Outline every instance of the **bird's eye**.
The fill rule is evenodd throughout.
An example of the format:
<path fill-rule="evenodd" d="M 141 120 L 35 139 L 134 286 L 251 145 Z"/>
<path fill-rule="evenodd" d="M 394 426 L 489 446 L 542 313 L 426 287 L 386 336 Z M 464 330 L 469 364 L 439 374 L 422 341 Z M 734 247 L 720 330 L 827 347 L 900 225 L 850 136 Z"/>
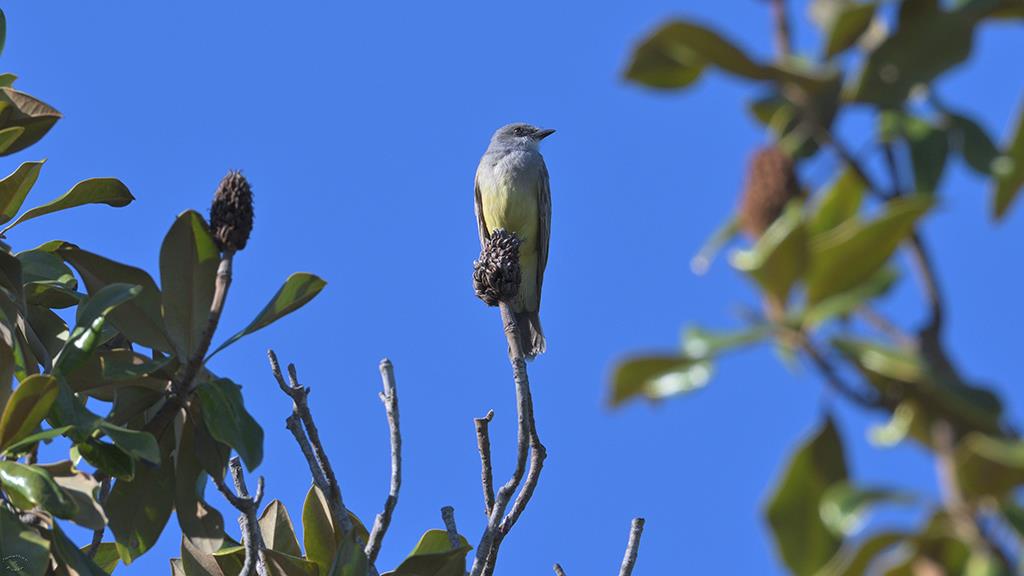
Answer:
<path fill-rule="evenodd" d="M 523 136 L 525 133 L 525 129 L 522 127 L 516 127 L 514 130 L 514 134 L 517 136 Z"/>

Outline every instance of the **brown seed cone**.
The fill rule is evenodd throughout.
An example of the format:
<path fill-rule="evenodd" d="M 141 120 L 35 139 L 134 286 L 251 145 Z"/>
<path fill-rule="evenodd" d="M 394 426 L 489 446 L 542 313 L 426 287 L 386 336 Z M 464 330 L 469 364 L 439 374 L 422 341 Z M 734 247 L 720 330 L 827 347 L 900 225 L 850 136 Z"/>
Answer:
<path fill-rule="evenodd" d="M 511 301 L 517 294 L 521 280 L 519 257 L 520 239 L 514 234 L 500 228 L 492 232 L 481 253 L 479 260 L 474 261 L 473 283 L 476 295 L 489 306 L 496 306 L 502 301 Z"/>
<path fill-rule="evenodd" d="M 745 189 L 740 203 L 739 220 L 742 230 L 752 239 L 757 240 L 781 214 L 788 202 L 802 193 L 795 173 L 793 161 L 776 147 L 772 146 L 759 149 L 752 157 L 749 164 Z"/>
<path fill-rule="evenodd" d="M 252 191 L 249 183 L 240 171 L 231 170 L 221 181 L 214 196 L 210 211 L 210 226 L 212 234 L 222 251 L 239 251 L 245 248 L 252 229 L 254 216 Z"/>

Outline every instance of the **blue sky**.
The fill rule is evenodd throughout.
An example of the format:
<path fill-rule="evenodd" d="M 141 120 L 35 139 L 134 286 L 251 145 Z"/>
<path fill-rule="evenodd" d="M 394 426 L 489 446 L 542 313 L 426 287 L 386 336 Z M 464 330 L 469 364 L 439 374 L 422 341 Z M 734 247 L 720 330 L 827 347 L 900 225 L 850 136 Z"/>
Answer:
<path fill-rule="evenodd" d="M 616 573 L 632 515 L 648 518 L 637 574 L 781 574 L 760 510 L 792 447 L 819 419 L 824 406 L 836 409 L 857 480 L 936 491 L 931 461 L 915 447 L 875 450 L 864 438 L 874 422 L 834 402 L 809 371 L 786 372 L 768 347 L 728 358 L 706 390 L 656 406 L 606 407 L 607 378 L 614 361 L 631 351 L 676 349 L 683 326 L 734 327 L 737 305 L 757 303 L 751 286 L 721 261 L 702 279 L 690 274 L 686 261 L 735 204 L 747 156 L 767 137 L 742 108 L 754 86 L 712 73 L 686 94 L 656 94 L 620 80 L 631 45 L 673 14 L 714 24 L 753 53 L 768 57 L 771 47 L 767 5 L 760 2 L 524 2 L 300 2 L 285 4 L 231 2 L 10 4 L 3 68 L 21 76 L 17 86 L 51 103 L 67 115 L 42 143 L 5 160 L 8 171 L 19 161 L 49 158 L 28 204 L 41 204 L 87 176 L 119 176 L 139 199 L 128 208 L 87 207 L 21 225 L 9 238 L 19 250 L 59 237 L 157 273 L 159 245 L 176 214 L 188 208 L 206 209 L 213 189 L 228 168 L 243 168 L 257 195 L 255 232 L 249 246 L 235 261 L 235 281 L 222 322 L 222 338 L 246 324 L 292 271 L 313 271 L 330 282 L 321 296 L 294 316 L 246 339 L 217 357 L 212 368 L 242 384 L 247 405 L 266 430 L 267 494 L 282 499 L 297 520 L 309 481 L 301 455 L 282 424 L 290 409 L 265 368 L 267 346 L 298 366 L 351 508 L 369 523 L 387 495 L 388 431 L 378 398 L 377 362 L 386 355 L 396 363 L 405 443 L 405 476 L 401 498 L 379 565 L 395 566 L 426 529 L 440 526 L 439 507 L 453 504 L 461 530 L 475 543 L 484 523 L 472 418 L 496 410 L 492 431 L 498 479 L 510 473 L 514 443 L 514 400 L 499 317 L 473 297 L 469 274 L 478 246 L 472 208 L 472 174 L 493 129 L 521 120 L 558 129 L 544 144 L 555 208 L 542 312 L 550 351 L 530 366 L 539 430 L 550 454 L 537 495 L 501 551 L 500 574 L 544 574 L 556 560 L 572 575 Z M 1010 381 L 1022 307 L 1014 247 L 1024 242 L 1024 207 L 996 227 L 989 221 L 990 188 L 957 163 L 946 175 L 944 202 L 926 226 L 951 306 L 948 345 L 967 373 L 1006 392 L 1012 414 L 1024 416 L 1024 396 Z M 977 57 L 939 84 L 945 100 L 962 103 L 1001 141 L 1017 111 L 1024 85 L 1018 70 L 1024 35 L 1005 24 L 985 26 L 976 39 Z M 180 543 L 174 520 L 158 545 L 125 574 L 161 574 Z M 921 318 L 921 297 L 911 277 L 883 305 L 910 323 Z M 854 145 L 866 141 L 863 110 L 842 118 L 841 130 Z M 801 18 L 796 48 L 816 48 L 814 33 Z"/>

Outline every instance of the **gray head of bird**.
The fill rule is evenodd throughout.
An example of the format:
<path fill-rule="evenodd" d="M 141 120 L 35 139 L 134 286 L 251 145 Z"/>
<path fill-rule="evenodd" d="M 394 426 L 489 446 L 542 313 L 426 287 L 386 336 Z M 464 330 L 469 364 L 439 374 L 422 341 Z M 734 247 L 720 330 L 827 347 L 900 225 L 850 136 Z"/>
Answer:
<path fill-rule="evenodd" d="M 491 140 L 491 147 L 502 148 L 522 148 L 535 150 L 539 148 L 540 141 L 554 133 L 555 129 L 544 129 L 525 123 L 512 123 L 499 128 L 494 134 Z"/>

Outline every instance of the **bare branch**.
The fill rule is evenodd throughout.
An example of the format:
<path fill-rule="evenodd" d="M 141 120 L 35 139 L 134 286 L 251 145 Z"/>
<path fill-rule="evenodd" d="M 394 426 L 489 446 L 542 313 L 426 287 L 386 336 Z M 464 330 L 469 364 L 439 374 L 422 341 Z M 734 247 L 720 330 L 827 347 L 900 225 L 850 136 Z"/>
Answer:
<path fill-rule="evenodd" d="M 553 567 L 556 576 L 566 576 L 565 572 L 564 571 L 561 566 L 557 563 L 555 563 Z"/>
<path fill-rule="evenodd" d="M 238 521 L 242 534 L 242 539 L 245 550 L 245 560 L 239 576 L 269 576 L 265 554 L 265 545 L 258 523 L 257 512 L 262 500 L 264 492 L 264 477 L 259 477 L 255 496 L 250 496 L 244 479 L 240 459 L 236 456 L 230 459 L 229 468 L 237 495 L 232 493 L 224 481 L 216 475 L 212 476 L 215 485 L 234 508 L 241 512 Z"/>
<path fill-rule="evenodd" d="M 380 363 L 379 367 L 384 391 L 379 396 L 384 405 L 390 432 L 391 460 L 391 474 L 389 492 L 384 505 L 383 511 L 377 515 L 365 549 L 370 565 L 374 564 L 380 549 L 385 534 L 389 526 L 394 509 L 397 504 L 401 483 L 402 466 L 401 455 L 401 447 L 402 441 L 399 423 L 399 411 L 397 391 L 392 364 L 386 357 Z"/>
<path fill-rule="evenodd" d="M 461 547 L 461 543 L 457 529 L 454 513 L 454 508 L 450 506 L 445 506 L 441 508 L 441 514 L 447 533 L 450 545 L 453 550 Z"/>
<path fill-rule="evenodd" d="M 521 347 L 515 315 L 507 302 L 502 301 L 500 307 L 512 367 L 517 399 L 518 424 L 516 465 L 512 476 L 498 491 L 483 535 L 480 541 L 470 574 L 472 576 L 488 576 L 493 573 L 501 542 L 529 501 L 536 486 L 543 463 L 545 452 L 537 434 L 525 357 Z M 531 472 L 509 516 L 503 516 L 526 471 L 527 459 L 532 447 L 534 453 L 531 462 Z"/>
<path fill-rule="evenodd" d="M 493 472 L 491 460 L 491 451 L 489 433 L 489 424 L 494 416 L 493 410 L 489 410 L 485 417 L 481 418 L 474 418 L 479 454 L 480 452 L 482 484 L 485 501 L 485 515 L 489 516 L 493 508 L 495 499 L 493 483 Z"/>
<path fill-rule="evenodd" d="M 630 576 L 632 572 L 637 559 L 641 537 L 645 523 L 645 519 L 637 517 L 632 520 L 630 534 L 627 546 L 620 569 L 619 576 Z"/>
<path fill-rule="evenodd" d="M 310 389 L 299 384 L 294 364 L 288 365 L 289 381 L 286 383 L 274 350 L 268 350 L 268 357 L 274 377 L 282 391 L 293 400 L 292 414 L 286 421 L 287 428 L 291 431 L 307 461 L 314 484 L 321 490 L 328 502 L 333 524 L 341 528 L 343 534 L 348 534 L 352 529 L 352 523 L 344 503 L 337 479 L 321 442 L 318 431 L 308 406 L 308 396 Z"/>
<path fill-rule="evenodd" d="M 199 344 L 187 362 L 179 377 L 172 385 L 172 390 L 180 396 L 187 396 L 194 388 L 194 380 L 203 364 L 214 334 L 218 325 L 232 280 L 232 266 L 234 250 L 226 248 L 222 255 L 217 272 L 214 293 L 207 324 Z"/>

